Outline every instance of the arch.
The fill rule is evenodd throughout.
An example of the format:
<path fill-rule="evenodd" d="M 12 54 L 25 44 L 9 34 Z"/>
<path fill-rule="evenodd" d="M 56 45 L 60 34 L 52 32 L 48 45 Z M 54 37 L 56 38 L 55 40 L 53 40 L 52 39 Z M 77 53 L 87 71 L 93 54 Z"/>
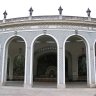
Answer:
<path fill-rule="evenodd" d="M 34 38 L 32 41 L 31 45 L 31 49 L 33 47 L 34 43 L 34 41 L 38 38 L 42 36 L 44 36 L 44 34 L 40 34 L 35 37 Z M 55 36 L 54 38 L 54 36 L 50 34 L 46 34 L 46 36 L 49 36 L 54 39 L 57 45 L 58 47 L 59 45 L 58 40 L 57 40 Z"/>
<path fill-rule="evenodd" d="M 52 38 L 53 38 L 57 45 L 57 48 L 58 46 L 59 48 L 59 43 L 57 39 L 56 40 L 56 36 L 55 38 L 54 36 L 50 34 L 46 34 L 46 36 L 48 36 Z M 36 41 L 36 39 L 42 36 L 44 36 L 44 34 L 39 34 L 41 35 L 37 35 L 32 41 L 31 46 L 31 50 L 33 46 L 34 45 L 34 41 Z M 33 51 L 32 49 L 31 52 Z M 57 49 L 58 52 L 58 48 Z"/>
<path fill-rule="evenodd" d="M 64 41 L 63 46 L 65 46 L 65 44 L 68 39 L 69 38 L 75 36 L 77 36 L 83 39 L 84 41 L 84 42 L 89 49 L 89 44 L 87 38 L 86 38 L 83 36 L 79 34 L 80 35 L 76 35 L 72 34 L 68 36 L 67 36 Z"/>
<path fill-rule="evenodd" d="M 30 85 L 32 85 L 33 79 L 32 73 L 33 74 L 32 68 L 33 64 L 32 66 L 33 62 L 33 59 L 32 61 L 33 55 L 33 53 L 34 49 L 33 51 L 34 42 L 37 38 L 44 35 L 45 34 L 40 34 L 38 35 L 32 40 L 31 47 L 31 52 L 30 61 L 31 59 L 30 64 L 31 64 L 30 67 Z M 57 38 L 56 40 L 56 36 L 55 38 L 54 36 L 50 34 L 46 34 L 48 36 L 52 37 L 55 41 L 57 45 L 57 54 L 60 54 L 59 53 L 59 44 Z M 59 56 L 57 55 L 57 66 L 59 66 Z M 57 76 L 58 76 L 58 75 L 57 74 Z M 59 80 L 59 79 L 58 78 L 58 80 Z"/>
<path fill-rule="evenodd" d="M 85 37 L 81 35 L 76 35 L 73 34 L 69 35 L 69 36 L 65 38 L 63 45 L 63 55 L 64 57 L 62 58 L 65 58 L 65 45 L 66 41 L 70 38 L 75 36 L 83 40 L 84 43 L 86 48 L 86 54 L 88 53 L 90 55 L 89 47 L 89 43 L 86 37 Z M 87 58 L 86 57 L 87 69 L 87 82 L 89 82 L 90 84 L 91 80 L 90 78 L 91 74 L 90 69 L 89 71 L 90 65 L 89 63 L 90 61 L 89 62 L 90 58 L 89 60 L 90 56 L 86 55 Z M 63 60 L 63 64 L 66 64 L 65 63 L 65 59 Z M 64 65 L 64 66 L 65 66 L 66 65 Z"/>
<path fill-rule="evenodd" d="M 41 35 L 37 35 L 32 41 L 31 46 L 31 58 L 35 57 L 33 56 L 34 50 L 34 45 L 36 40 L 43 37 L 44 36 L 45 36 L 52 39 L 54 41 L 55 41 L 57 49 L 56 53 L 57 52 L 58 55 L 58 50 L 59 44 L 57 40 L 53 35 L 49 34 L 43 35 L 45 34 L 39 34 Z M 33 71 L 32 65 L 33 66 L 32 64 L 34 63 L 32 59 L 31 59 L 30 63 L 31 61 L 31 65 L 30 69 L 31 67 L 30 71 L 31 69 L 30 73 L 31 71 L 31 75 L 30 78 L 31 76 L 30 83 L 31 85 L 33 81 L 33 75 L 32 77 Z M 57 54 L 57 67 L 58 65 L 58 60 L 59 58 Z M 41 47 L 41 49 L 42 49 L 42 48 Z M 47 52 L 48 52 L 48 51 L 47 50 Z M 57 76 L 58 76 L 58 75 L 57 74 Z"/>
<path fill-rule="evenodd" d="M 7 57 L 8 57 L 8 47 L 9 47 L 9 45 L 13 39 L 14 40 L 15 38 L 21 38 L 24 41 L 24 45 L 25 45 L 25 57 L 26 57 L 26 50 L 27 50 L 26 48 L 28 48 L 26 47 L 27 46 L 27 43 L 24 37 L 20 35 L 16 35 L 15 37 L 14 35 L 10 36 L 9 38 L 7 38 L 7 40 L 5 41 L 4 46 L 3 48 L 5 49 L 3 50 L 2 78 L 1 78 L 1 82 L 2 84 L 6 82 L 6 71 L 7 71 Z M 26 58 L 25 58 L 25 65 L 26 65 Z M 26 70 L 25 67 L 24 70 Z M 26 72 L 26 71 L 25 72 Z"/>

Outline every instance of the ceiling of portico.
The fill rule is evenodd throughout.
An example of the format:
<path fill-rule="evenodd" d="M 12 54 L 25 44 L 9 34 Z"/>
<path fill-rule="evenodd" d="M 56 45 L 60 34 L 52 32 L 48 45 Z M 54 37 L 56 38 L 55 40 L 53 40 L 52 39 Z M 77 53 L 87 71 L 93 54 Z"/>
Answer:
<path fill-rule="evenodd" d="M 68 38 L 66 42 L 83 42 L 83 39 L 78 36 L 73 36 L 69 38 Z"/>
<path fill-rule="evenodd" d="M 35 41 L 35 43 L 56 43 L 54 39 L 52 37 L 45 35 L 43 36 L 38 37 Z"/>

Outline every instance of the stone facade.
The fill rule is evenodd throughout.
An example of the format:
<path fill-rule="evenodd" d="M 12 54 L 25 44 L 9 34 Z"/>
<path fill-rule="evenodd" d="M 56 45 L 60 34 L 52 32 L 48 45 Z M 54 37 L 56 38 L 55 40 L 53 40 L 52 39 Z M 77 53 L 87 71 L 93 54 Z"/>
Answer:
<path fill-rule="evenodd" d="M 70 51 L 70 47 L 71 47 L 72 57 L 78 56 L 81 54 L 80 51 L 84 45 L 74 44 L 78 47 L 76 52 L 75 53 L 73 49 L 71 46 L 67 48 L 65 43 L 71 36 L 79 37 L 84 41 L 86 53 L 87 71 L 87 82 L 88 86 L 93 87 L 95 87 L 96 85 L 96 72 L 95 59 L 95 55 L 96 47 L 95 49 L 96 35 L 96 19 L 94 18 L 90 18 L 90 20 L 86 17 L 76 17 L 66 16 L 62 16 L 62 18 L 59 16 L 35 16 L 31 17 L 26 17 L 20 18 L 8 19 L 3 22 L 1 19 L 0 24 L 0 79 L 1 85 L 4 85 L 6 83 L 7 67 L 8 50 L 10 42 L 16 37 L 19 37 L 23 39 L 25 43 L 25 65 L 24 72 L 25 70 L 24 77 L 24 86 L 27 87 L 32 87 L 33 83 L 33 70 L 34 70 L 33 66 L 34 50 L 35 52 L 34 45 L 35 40 L 40 37 L 45 35 L 50 37 L 53 38 L 56 43 L 57 47 L 57 87 L 60 88 L 64 88 L 66 87 L 65 78 L 65 57 L 66 53 L 65 50 L 66 50 Z M 72 70 L 71 71 L 70 66 L 69 69 L 72 73 L 72 74 L 69 72 L 72 76 L 74 79 L 78 78 L 77 70 L 75 65 L 71 65 L 74 66 Z M 79 61 L 73 60 L 72 63 L 77 64 L 78 62 Z M 19 48 L 21 46 L 19 45 L 15 47 Z M 14 51 L 13 49 L 13 51 L 10 49 L 13 53 Z M 40 46 L 37 48 L 40 49 Z"/>

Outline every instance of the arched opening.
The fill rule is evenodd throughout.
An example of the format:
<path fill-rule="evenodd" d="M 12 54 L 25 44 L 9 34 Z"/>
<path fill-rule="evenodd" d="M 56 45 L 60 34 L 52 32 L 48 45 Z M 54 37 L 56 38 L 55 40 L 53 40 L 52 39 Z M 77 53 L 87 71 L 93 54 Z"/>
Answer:
<path fill-rule="evenodd" d="M 45 35 L 39 37 L 35 40 L 34 44 L 34 48 L 33 46 L 34 50 L 32 51 L 34 51 L 33 60 L 33 86 L 37 86 L 40 85 L 42 87 L 54 87 L 56 86 L 57 78 L 57 45 L 55 41 L 52 37 Z"/>
<path fill-rule="evenodd" d="M 75 35 L 70 37 L 66 40 L 65 49 L 65 57 L 66 55 L 65 60 L 65 81 L 66 85 L 69 85 L 71 83 L 73 85 L 80 84 L 80 88 L 81 87 L 83 83 L 85 87 L 85 84 L 87 84 L 87 64 L 86 55 L 87 57 L 86 53 L 87 49 L 86 47 L 86 43 L 84 39 L 80 36 Z M 70 55 L 67 54 L 70 53 Z"/>
<path fill-rule="evenodd" d="M 5 62 L 7 63 L 6 66 L 6 70 L 5 68 L 6 72 L 5 75 L 6 73 L 5 81 L 6 79 L 6 84 L 4 85 L 6 85 L 20 86 L 21 84 L 21 87 L 24 83 L 24 77 L 25 63 L 25 44 L 24 40 L 20 37 L 16 36 L 16 37 L 11 38 L 7 43 L 5 51 L 6 51 L 5 54 L 6 52 L 6 56 L 5 60 L 6 58 Z"/>

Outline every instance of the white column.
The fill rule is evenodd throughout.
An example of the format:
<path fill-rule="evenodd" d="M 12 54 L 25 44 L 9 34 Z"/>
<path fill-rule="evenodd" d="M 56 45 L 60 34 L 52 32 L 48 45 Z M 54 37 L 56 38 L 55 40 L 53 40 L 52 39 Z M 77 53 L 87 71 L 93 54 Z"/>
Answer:
<path fill-rule="evenodd" d="M 87 83 L 89 86 L 90 87 L 95 87 L 95 62 L 94 58 L 95 60 L 94 53 L 93 46 L 90 46 L 89 53 L 90 54 L 86 53 L 88 54 L 86 55 L 90 57 L 86 59 L 89 60 L 87 62 L 88 66 L 87 64 L 87 75 L 88 73 L 87 78 Z"/>
<path fill-rule="evenodd" d="M 1 48 L 1 54 L 2 60 L 1 58 L 2 62 L 1 65 L 2 63 L 2 74 L 1 81 L 1 85 L 5 85 L 7 76 L 7 65 L 8 53 L 8 47 L 7 49 L 8 45 L 4 51 L 4 47 Z"/>
<path fill-rule="evenodd" d="M 59 52 L 58 52 L 58 79 L 57 79 L 57 83 L 59 83 L 57 85 L 58 88 L 65 88 L 65 63 L 63 64 L 63 60 L 64 60 L 64 62 L 65 62 L 65 55 L 64 55 L 64 57 L 63 57 L 63 47 L 59 47 L 59 49 L 58 50 Z M 65 53 L 64 54 L 65 54 Z"/>
<path fill-rule="evenodd" d="M 96 85 L 96 52 L 95 54 L 96 49 L 94 49 L 94 58 L 95 60 L 94 61 L 95 65 L 94 63 L 95 69 L 95 87 Z"/>
<path fill-rule="evenodd" d="M 0 46 L 0 64 L 1 62 L 0 67 L 0 71 L 1 69 L 0 73 L 1 71 L 0 76 L 0 80 L 1 78 L 0 82 L 0 86 L 4 85 L 6 81 L 5 73 L 5 69 L 4 60 L 5 62 L 4 55 L 4 51 L 3 50 L 5 49 Z"/>
<path fill-rule="evenodd" d="M 77 80 L 78 78 L 78 58 L 76 57 L 79 57 L 75 54 L 72 54 L 72 74 L 73 80 Z"/>
<path fill-rule="evenodd" d="M 30 61 L 31 57 L 30 59 L 31 53 L 31 46 L 27 46 L 25 54 L 25 72 L 24 83 L 24 87 L 31 87 L 30 78 L 31 80 L 30 73 L 31 75 L 30 70 Z"/>
<path fill-rule="evenodd" d="M 73 76 L 72 71 L 72 59 L 69 55 L 68 60 L 68 79 L 71 80 L 72 80 L 72 74 Z M 65 64 L 65 66 L 66 66 L 66 65 Z M 66 73 L 65 72 L 65 74 L 66 74 Z"/>
<path fill-rule="evenodd" d="M 9 80 L 12 80 L 13 78 L 13 64 L 11 60 L 9 62 Z"/>
<path fill-rule="evenodd" d="M 34 61 L 34 63 L 33 68 L 34 66 L 33 71 L 33 73 L 35 74 L 32 74 L 36 76 L 37 74 L 37 58 L 35 56 Z"/>

